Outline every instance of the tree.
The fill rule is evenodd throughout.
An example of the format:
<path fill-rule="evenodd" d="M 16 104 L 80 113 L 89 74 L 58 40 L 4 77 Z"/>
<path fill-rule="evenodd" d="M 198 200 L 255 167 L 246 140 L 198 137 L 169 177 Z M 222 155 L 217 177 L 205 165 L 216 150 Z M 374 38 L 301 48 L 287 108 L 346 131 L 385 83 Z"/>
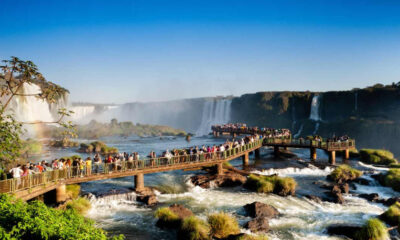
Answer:
<path fill-rule="evenodd" d="M 0 165 L 4 166 L 4 165 L 13 161 L 19 157 L 18 153 L 21 147 L 21 143 L 22 125 L 27 124 L 57 124 L 65 128 L 64 136 L 75 136 L 75 127 L 71 121 L 62 121 L 66 116 L 70 116 L 73 112 L 63 108 L 58 110 L 59 117 L 56 121 L 48 122 L 41 121 L 27 122 L 23 122 L 16 121 L 13 115 L 7 112 L 10 103 L 15 97 L 22 96 L 33 96 L 39 99 L 45 100 L 49 103 L 54 103 L 65 94 L 69 91 L 56 84 L 46 80 L 38 70 L 37 66 L 32 61 L 23 61 L 16 57 L 11 57 L 10 60 L 2 60 L 3 64 L 0 68 Z M 22 91 L 24 84 L 35 84 L 39 86 L 41 90 L 41 93 L 27 94 Z"/>

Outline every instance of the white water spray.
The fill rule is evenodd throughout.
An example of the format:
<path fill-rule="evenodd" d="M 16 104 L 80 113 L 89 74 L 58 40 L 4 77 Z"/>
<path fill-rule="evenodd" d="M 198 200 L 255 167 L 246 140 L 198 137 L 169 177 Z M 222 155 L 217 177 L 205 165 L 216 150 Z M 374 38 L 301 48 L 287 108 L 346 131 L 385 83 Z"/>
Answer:
<path fill-rule="evenodd" d="M 199 136 L 206 135 L 211 131 L 211 127 L 212 125 L 228 123 L 230 119 L 231 109 L 231 104 L 232 100 L 228 99 L 220 99 L 222 100 L 218 100 L 206 101 L 204 104 L 202 117 L 201 124 L 195 134 Z"/>
<path fill-rule="evenodd" d="M 319 128 L 320 123 L 319 122 L 321 121 L 320 112 L 319 107 L 320 109 L 320 96 L 318 95 L 314 95 L 312 99 L 311 106 L 310 116 L 309 119 L 314 121 L 316 122 L 315 127 L 313 134 L 315 135 L 317 132 Z"/>

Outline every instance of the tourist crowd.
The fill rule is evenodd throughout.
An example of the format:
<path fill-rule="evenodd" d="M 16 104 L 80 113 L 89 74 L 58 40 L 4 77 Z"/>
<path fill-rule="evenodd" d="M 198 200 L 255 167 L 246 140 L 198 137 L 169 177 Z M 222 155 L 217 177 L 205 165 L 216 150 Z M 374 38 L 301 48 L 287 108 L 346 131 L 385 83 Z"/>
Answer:
<path fill-rule="evenodd" d="M 247 127 L 247 125 L 243 123 L 227 123 L 229 124 L 217 125 L 212 126 L 212 130 L 215 131 L 223 132 L 240 133 L 246 133 L 257 134 L 261 135 L 266 138 L 290 138 L 291 136 L 291 131 L 288 129 L 279 129 L 269 128 Z"/>
<path fill-rule="evenodd" d="M 34 163 L 20 164 L 9 170 L 11 177 L 15 178 L 19 178 L 34 174 L 38 174 L 55 170 L 65 170 L 66 174 L 75 177 L 80 177 L 94 173 L 109 172 L 120 170 L 124 168 L 133 169 L 140 167 L 150 167 L 158 165 L 165 165 L 197 161 L 208 161 L 217 158 L 223 158 L 226 151 L 244 146 L 255 141 L 264 138 L 260 135 L 257 134 L 229 140 L 222 144 L 209 146 L 198 146 L 182 149 L 166 150 L 159 155 L 154 151 L 150 152 L 146 159 L 140 159 L 139 152 L 126 153 L 126 152 L 113 155 L 107 155 L 103 157 L 99 154 L 95 154 L 93 158 L 89 157 L 83 160 L 80 156 L 66 157 L 53 160 L 50 162 L 42 161 L 38 163 Z"/>

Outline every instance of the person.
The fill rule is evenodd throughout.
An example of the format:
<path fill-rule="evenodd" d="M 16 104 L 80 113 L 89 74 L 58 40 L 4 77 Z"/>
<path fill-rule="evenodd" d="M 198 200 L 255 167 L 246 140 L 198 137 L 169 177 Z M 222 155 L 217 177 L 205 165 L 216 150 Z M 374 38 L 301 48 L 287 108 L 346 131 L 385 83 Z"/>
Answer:
<path fill-rule="evenodd" d="M 23 172 L 22 168 L 21 170 L 21 166 L 22 165 L 18 164 L 17 167 L 13 168 L 9 171 L 11 173 L 13 178 L 17 179 L 16 185 L 17 183 L 17 189 L 21 184 L 21 178 L 20 180 L 21 175 Z"/>
<path fill-rule="evenodd" d="M 96 154 L 94 158 L 94 163 L 95 169 L 94 167 L 96 175 L 98 173 L 99 173 L 100 166 L 101 162 L 101 156 L 100 158 L 99 154 Z"/>
<path fill-rule="evenodd" d="M 80 159 L 77 158 L 73 159 L 72 166 L 72 176 L 78 176 L 79 174 L 79 160 Z"/>
<path fill-rule="evenodd" d="M 87 159 L 86 157 L 86 175 L 89 175 L 87 176 L 91 175 L 92 169 L 92 160 L 89 156 Z"/>

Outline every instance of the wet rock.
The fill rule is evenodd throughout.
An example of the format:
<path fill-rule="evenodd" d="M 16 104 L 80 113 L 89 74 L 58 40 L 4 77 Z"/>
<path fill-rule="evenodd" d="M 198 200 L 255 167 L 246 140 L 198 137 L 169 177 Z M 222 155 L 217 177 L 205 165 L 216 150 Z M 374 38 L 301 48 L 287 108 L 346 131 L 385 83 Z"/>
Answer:
<path fill-rule="evenodd" d="M 377 202 L 381 199 L 379 199 L 379 194 L 375 193 L 370 193 L 372 194 L 360 194 L 359 197 L 362 198 L 363 198 L 369 201 L 373 202 Z"/>
<path fill-rule="evenodd" d="M 353 239 L 356 232 L 360 230 L 361 228 L 360 226 L 344 225 L 332 225 L 327 228 L 327 233 L 330 235 L 345 236 L 349 238 Z"/>
<path fill-rule="evenodd" d="M 192 211 L 182 205 L 178 204 L 174 204 L 169 206 L 169 209 L 177 215 L 182 219 L 189 217 L 193 215 Z"/>
<path fill-rule="evenodd" d="M 337 203 L 342 204 L 344 203 L 344 199 L 343 197 L 341 188 L 337 185 L 335 185 L 332 189 L 330 193 L 330 194 L 333 198 L 333 202 Z"/>
<path fill-rule="evenodd" d="M 240 186 L 244 184 L 246 182 L 247 178 L 244 176 L 240 174 L 233 172 L 228 172 L 223 175 L 198 175 L 191 177 L 191 180 L 194 185 L 199 186 L 203 188 L 210 188 L 211 186 L 224 187 L 231 187 Z"/>
<path fill-rule="evenodd" d="M 321 198 L 313 195 L 306 195 L 305 197 L 308 199 L 318 203 L 321 203 L 322 202 Z"/>
<path fill-rule="evenodd" d="M 255 233 L 258 232 L 265 232 L 269 231 L 269 223 L 267 218 L 263 217 L 258 217 L 246 223 L 245 228 L 249 229 L 250 231 Z"/>
<path fill-rule="evenodd" d="M 393 197 L 391 198 L 385 199 L 381 199 L 377 202 L 384 204 L 386 206 L 390 206 L 396 203 L 396 202 L 400 202 L 400 197 Z"/>
<path fill-rule="evenodd" d="M 344 183 L 344 184 L 339 185 L 339 187 L 342 193 L 348 194 L 349 192 L 349 184 L 348 183 Z"/>
<path fill-rule="evenodd" d="M 245 205 L 244 208 L 245 209 L 248 216 L 255 218 L 263 218 L 261 217 L 268 218 L 273 218 L 278 216 L 279 214 L 278 210 L 270 205 L 259 202 L 253 202 L 253 203 Z"/>
<path fill-rule="evenodd" d="M 148 188 L 145 188 L 145 189 L 138 191 L 137 190 L 137 194 L 136 201 L 141 202 L 149 206 L 153 206 L 157 204 L 157 198 L 155 194 L 152 189 Z"/>
<path fill-rule="evenodd" d="M 358 178 L 354 180 L 353 179 L 353 183 L 357 183 L 357 184 L 369 186 L 371 185 L 371 181 L 367 179 L 363 178 Z"/>

